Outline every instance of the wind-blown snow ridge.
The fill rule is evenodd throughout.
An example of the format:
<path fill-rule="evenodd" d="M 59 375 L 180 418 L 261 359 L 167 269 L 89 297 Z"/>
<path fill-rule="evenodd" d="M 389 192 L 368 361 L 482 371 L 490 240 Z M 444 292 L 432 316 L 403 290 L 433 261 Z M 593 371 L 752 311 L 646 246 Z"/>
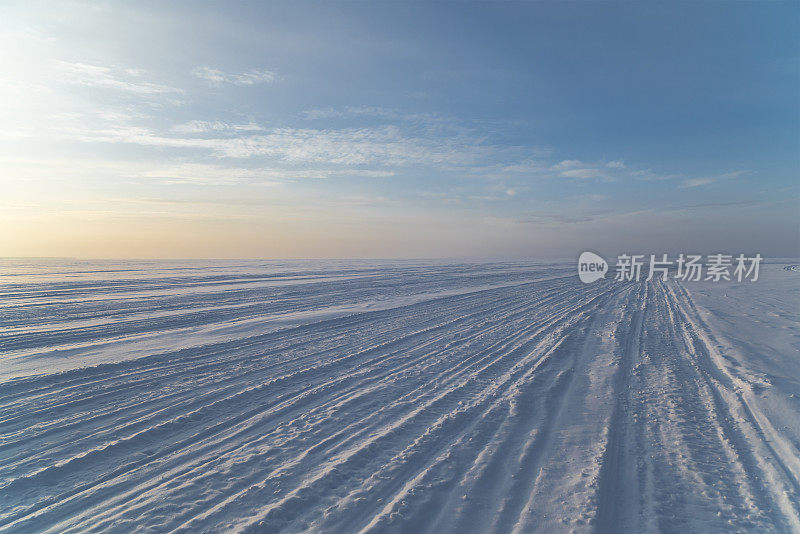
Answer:
<path fill-rule="evenodd" d="M 729 531 L 800 532 L 800 289 L 790 265 L 766 264 L 760 281 L 749 285 L 661 282 L 580 284 L 571 265 L 516 263 L 442 265 L 430 262 L 133 262 L 24 264 L 5 262 L 0 287 L 0 532 L 197 532 L 390 532 Z"/>

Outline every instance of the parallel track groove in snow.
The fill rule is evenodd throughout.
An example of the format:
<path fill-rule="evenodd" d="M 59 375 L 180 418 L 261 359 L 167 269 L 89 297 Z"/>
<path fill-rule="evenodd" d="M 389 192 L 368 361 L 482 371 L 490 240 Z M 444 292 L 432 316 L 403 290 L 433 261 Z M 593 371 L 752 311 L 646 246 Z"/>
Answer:
<path fill-rule="evenodd" d="M 0 347 L 8 356 L 0 380 L 0 532 L 82 532 L 152 530 L 162 532 L 482 532 L 672 530 L 725 530 L 800 531 L 800 459 L 796 442 L 771 417 L 759 395 L 768 379 L 746 366 L 745 346 L 715 330 L 688 284 L 661 281 L 581 285 L 568 266 L 521 263 L 452 265 L 416 264 L 255 265 L 246 263 L 65 270 L 69 275 L 36 271 L 0 285 Z"/>

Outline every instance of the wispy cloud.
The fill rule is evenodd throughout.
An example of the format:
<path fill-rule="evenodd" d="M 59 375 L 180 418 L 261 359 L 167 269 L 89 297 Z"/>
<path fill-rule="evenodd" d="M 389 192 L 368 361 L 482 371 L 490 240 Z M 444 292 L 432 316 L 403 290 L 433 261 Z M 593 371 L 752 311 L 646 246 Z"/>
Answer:
<path fill-rule="evenodd" d="M 332 108 L 325 108 L 323 109 L 317 109 L 305 110 L 301 115 L 306 119 L 311 120 L 324 119 L 337 118 L 345 116 L 346 111 Z"/>
<path fill-rule="evenodd" d="M 339 109 L 327 108 L 307 110 L 301 115 L 308 120 L 345 119 L 351 120 L 370 119 L 374 122 L 380 122 L 386 124 L 401 125 L 406 128 L 412 128 L 431 135 L 439 134 L 456 135 L 469 135 L 472 130 L 464 123 L 453 118 L 436 113 L 420 112 L 414 112 L 391 108 L 368 106 L 352 106 Z"/>
<path fill-rule="evenodd" d="M 739 172 L 726 175 L 689 179 L 683 174 L 676 174 L 658 173 L 648 168 L 637 168 L 626 164 L 621 159 L 608 161 L 604 160 L 591 162 L 575 159 L 567 159 L 554 164 L 549 167 L 549 171 L 561 177 L 583 180 L 598 179 L 605 182 L 624 181 L 652 182 L 670 180 L 683 180 L 682 187 L 695 187 L 729 177 L 739 176 Z"/>
<path fill-rule="evenodd" d="M 583 179 L 598 178 L 608 178 L 609 176 L 602 167 L 591 165 L 579 160 L 564 160 L 551 167 L 551 170 L 555 171 L 562 177 Z"/>
<path fill-rule="evenodd" d="M 556 213 L 536 213 L 530 212 L 516 221 L 523 224 L 558 225 L 590 222 L 598 218 L 594 215 L 584 214 L 579 215 L 577 214 L 571 215 Z"/>
<path fill-rule="evenodd" d="M 71 128 L 62 130 L 63 134 L 74 139 L 91 142 L 120 143 L 162 147 L 200 149 L 222 158 L 244 158 L 267 157 L 294 164 L 323 163 L 348 166 L 371 165 L 380 167 L 421 165 L 437 167 L 441 170 L 455 170 L 480 164 L 503 154 L 503 149 L 484 143 L 482 139 L 464 136 L 454 137 L 422 137 L 407 133 L 394 126 L 370 128 L 318 129 L 274 128 L 260 134 L 229 137 L 199 137 L 160 134 L 148 128 L 135 126 L 121 126 L 99 129 Z"/>
<path fill-rule="evenodd" d="M 561 176 L 571 178 L 585 179 L 594 178 L 603 178 L 608 176 L 597 169 L 589 168 L 581 168 L 579 169 L 570 169 L 559 172 Z"/>
<path fill-rule="evenodd" d="M 727 180 L 738 178 L 747 172 L 740 170 L 717 175 L 705 177 L 699 177 L 684 179 L 681 183 L 681 187 L 686 188 L 692 188 L 704 186 Z"/>
<path fill-rule="evenodd" d="M 764 205 L 769 203 L 759 200 L 748 200 L 744 201 L 712 202 L 693 204 L 678 206 L 674 206 L 666 209 L 678 211 L 687 210 L 704 210 L 714 208 L 745 207 Z"/>
<path fill-rule="evenodd" d="M 249 184 L 254 185 L 275 185 L 289 181 L 309 179 L 322 179 L 338 176 L 349 176 L 371 178 L 381 178 L 393 176 L 394 172 L 356 169 L 347 169 L 337 170 L 321 168 L 301 169 L 291 169 L 272 167 L 263 167 L 249 168 L 202 164 L 185 163 L 144 170 L 137 176 L 167 184 L 220 185 Z"/>
<path fill-rule="evenodd" d="M 222 121 L 210 121 L 194 120 L 173 126 L 170 131 L 185 134 L 194 134 L 216 132 L 225 132 L 229 133 L 261 131 L 265 129 L 256 123 L 250 122 L 242 124 L 238 124 Z"/>
<path fill-rule="evenodd" d="M 713 183 L 717 181 L 715 178 L 694 178 L 690 179 L 687 179 L 682 182 L 681 186 L 687 188 L 699 187 L 705 185 Z"/>
<path fill-rule="evenodd" d="M 62 80 L 67 83 L 89 87 L 102 88 L 142 95 L 158 95 L 172 93 L 184 93 L 181 89 L 142 80 L 144 74 L 142 70 L 128 68 L 124 69 L 120 68 L 83 63 L 58 61 L 56 65 Z"/>
<path fill-rule="evenodd" d="M 277 81 L 278 77 L 276 73 L 272 71 L 263 69 L 252 69 L 242 73 L 227 73 L 220 70 L 206 66 L 200 66 L 195 68 L 192 72 L 195 76 L 213 85 L 220 85 L 229 84 L 241 86 L 247 86 L 265 83 L 271 83 Z"/>
<path fill-rule="evenodd" d="M 377 117 L 394 121 L 415 122 L 442 122 L 451 123 L 456 122 L 451 118 L 445 117 L 441 115 L 433 113 L 409 112 L 393 108 L 389 108 L 372 106 L 349 106 L 342 109 L 329 108 L 306 110 L 303 114 L 306 119 L 335 118 L 349 116 L 366 116 Z"/>
<path fill-rule="evenodd" d="M 509 178 L 524 179 L 534 176 L 541 176 L 548 168 L 547 164 L 538 161 L 525 156 L 535 155 L 538 158 L 545 158 L 547 154 L 547 150 L 533 147 L 529 147 L 524 150 L 529 154 L 522 154 L 516 158 L 512 155 L 497 164 L 482 166 L 476 166 L 470 169 L 471 174 L 484 178 L 497 179 L 505 179 Z"/>

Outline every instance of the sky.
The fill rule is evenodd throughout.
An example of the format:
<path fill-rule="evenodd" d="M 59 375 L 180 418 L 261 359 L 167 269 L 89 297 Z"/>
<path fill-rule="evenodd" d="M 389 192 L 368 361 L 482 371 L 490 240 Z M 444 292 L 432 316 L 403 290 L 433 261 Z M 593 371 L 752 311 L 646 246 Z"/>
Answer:
<path fill-rule="evenodd" d="M 436 257 L 573 258 L 582 251 L 662 253 L 756 253 L 776 257 L 800 256 L 800 3 L 414 2 L 347 3 L 145 2 L 11 1 L 0 4 L 0 197 L 0 256 L 61 256 L 87 258 L 205 258 Z"/>

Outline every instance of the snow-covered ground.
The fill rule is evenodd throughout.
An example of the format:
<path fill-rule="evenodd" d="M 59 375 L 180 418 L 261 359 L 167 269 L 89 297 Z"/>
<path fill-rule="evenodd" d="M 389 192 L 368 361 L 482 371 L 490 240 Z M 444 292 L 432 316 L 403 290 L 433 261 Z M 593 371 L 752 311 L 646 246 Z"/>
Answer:
<path fill-rule="evenodd" d="M 574 264 L 389 262 L 31 262 L 5 260 L 0 271 L 0 532 L 182 531 L 187 532 L 560 532 L 565 531 L 800 532 L 800 273 L 787 262 L 769 262 L 756 283 L 578 282 Z"/>

